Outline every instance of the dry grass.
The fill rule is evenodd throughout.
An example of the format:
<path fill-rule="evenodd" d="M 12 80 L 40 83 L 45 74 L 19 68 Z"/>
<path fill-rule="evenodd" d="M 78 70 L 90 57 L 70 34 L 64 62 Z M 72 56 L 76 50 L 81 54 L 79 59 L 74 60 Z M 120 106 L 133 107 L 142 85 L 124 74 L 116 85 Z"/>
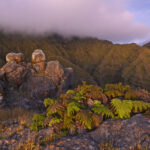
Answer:
<path fill-rule="evenodd" d="M 27 124 L 31 122 L 32 118 L 32 117 L 35 112 L 31 110 L 27 110 L 20 108 L 13 108 L 11 109 L 0 109 L 0 122 L 8 120 L 14 121 L 19 123 L 20 124 Z"/>
<path fill-rule="evenodd" d="M 120 150 L 118 149 L 113 147 L 112 143 L 110 142 L 106 142 L 99 144 L 99 146 L 100 150 Z"/>

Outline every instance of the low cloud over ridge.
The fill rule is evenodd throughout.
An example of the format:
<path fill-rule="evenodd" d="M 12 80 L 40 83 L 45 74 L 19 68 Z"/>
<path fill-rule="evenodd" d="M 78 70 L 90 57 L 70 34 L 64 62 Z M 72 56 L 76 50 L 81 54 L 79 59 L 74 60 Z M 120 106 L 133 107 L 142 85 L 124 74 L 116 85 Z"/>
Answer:
<path fill-rule="evenodd" d="M 66 36 L 71 36 L 73 35 L 82 37 L 87 36 L 97 37 L 101 39 L 105 39 L 110 40 L 116 42 L 126 42 L 130 41 L 139 40 L 145 37 L 149 31 L 149 29 L 146 25 L 134 22 L 134 17 L 132 13 L 127 10 L 127 5 L 125 4 L 125 0 L 0 0 L 0 29 L 3 29 L 5 31 L 15 31 L 20 32 L 40 34 L 49 33 L 57 33 Z"/>

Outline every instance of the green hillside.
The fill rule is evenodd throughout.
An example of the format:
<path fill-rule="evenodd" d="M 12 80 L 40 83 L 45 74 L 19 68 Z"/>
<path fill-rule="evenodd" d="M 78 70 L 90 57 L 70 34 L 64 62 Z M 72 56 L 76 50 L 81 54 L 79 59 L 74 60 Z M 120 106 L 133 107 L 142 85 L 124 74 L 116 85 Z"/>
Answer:
<path fill-rule="evenodd" d="M 124 44 L 122 45 L 118 44 L 114 44 L 111 42 L 104 40 L 100 40 L 92 38 L 86 38 L 82 39 L 75 37 L 71 39 L 66 39 L 56 35 L 44 37 L 38 37 L 24 36 L 16 34 L 10 35 L 12 34 L 6 35 L 2 33 L 0 35 L 0 65 L 4 64 L 5 58 L 6 53 L 11 52 L 22 52 L 25 54 L 27 61 L 31 61 L 31 55 L 34 49 L 40 48 L 40 49 L 44 50 L 48 60 L 53 60 L 57 59 L 66 67 L 73 67 L 75 74 L 75 84 L 79 84 L 82 80 L 86 80 L 87 83 L 98 84 L 102 86 L 107 83 L 112 83 L 121 82 L 132 85 L 137 87 L 141 87 L 150 90 L 150 49 L 133 44 Z"/>

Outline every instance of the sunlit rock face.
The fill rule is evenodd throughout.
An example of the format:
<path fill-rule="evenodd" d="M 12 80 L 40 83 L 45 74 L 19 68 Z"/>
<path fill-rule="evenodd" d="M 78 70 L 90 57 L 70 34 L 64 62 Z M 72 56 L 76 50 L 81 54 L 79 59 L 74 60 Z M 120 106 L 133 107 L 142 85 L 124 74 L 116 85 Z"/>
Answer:
<path fill-rule="evenodd" d="M 6 62 L 7 62 L 0 70 L 0 80 L 5 83 L 6 87 L 5 89 L 7 105 L 10 101 L 9 105 L 15 106 L 20 105 L 24 107 L 32 104 L 30 103 L 32 102 L 40 105 L 42 104 L 44 99 L 48 97 L 58 97 L 61 93 L 65 91 L 73 85 L 73 69 L 71 68 L 65 68 L 56 60 L 47 62 L 46 59 L 45 55 L 43 51 L 39 49 L 36 49 L 32 54 L 32 62 L 28 63 L 24 61 L 24 55 L 21 53 L 8 53 L 6 56 Z M 3 98 L 3 94 L 0 98 L 2 103 Z M 0 93 L 1 91 L 1 85 L 0 87 Z"/>
<path fill-rule="evenodd" d="M 15 61 L 9 61 L 8 63 L 4 65 L 1 69 L 1 72 L 5 75 L 7 82 L 8 80 L 9 85 L 17 87 L 15 86 L 17 86 L 21 85 L 24 81 L 28 72 L 28 69 L 26 68 L 27 67 L 21 64 L 19 64 Z"/>
<path fill-rule="evenodd" d="M 39 63 L 47 61 L 46 60 L 46 59 L 45 55 L 43 51 L 39 49 L 35 50 L 32 54 L 32 63 Z"/>
<path fill-rule="evenodd" d="M 23 62 L 24 60 L 24 54 L 22 53 L 8 53 L 6 56 L 6 62 L 14 61 L 19 62 Z"/>

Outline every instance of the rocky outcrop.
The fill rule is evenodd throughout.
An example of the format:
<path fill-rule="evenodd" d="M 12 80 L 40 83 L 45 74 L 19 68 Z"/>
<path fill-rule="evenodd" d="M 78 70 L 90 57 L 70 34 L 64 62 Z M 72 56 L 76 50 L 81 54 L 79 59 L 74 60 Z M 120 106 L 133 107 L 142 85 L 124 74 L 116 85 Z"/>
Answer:
<path fill-rule="evenodd" d="M 8 86 L 12 86 L 14 87 L 18 86 L 22 84 L 23 81 L 24 83 L 27 74 L 28 72 L 28 70 L 24 64 L 20 64 L 13 60 L 14 61 L 10 61 L 1 68 L 1 72 L 5 75 L 7 83 L 10 85 Z"/>
<path fill-rule="evenodd" d="M 51 79 L 56 86 L 59 85 L 60 82 L 64 75 L 64 70 L 60 63 L 57 61 L 49 61 L 47 64 L 45 72 L 46 76 Z"/>
<path fill-rule="evenodd" d="M 73 72 L 72 68 L 64 68 L 57 60 L 53 61 L 46 62 L 46 58 L 44 53 L 42 50 L 36 49 L 32 54 L 32 63 L 28 63 L 24 62 L 24 55 L 21 53 L 10 53 L 6 55 L 6 59 L 7 63 L 0 69 L 0 79 L 4 82 L 6 86 L 5 93 L 4 97 L 7 98 L 6 101 L 7 103 L 11 103 L 11 105 L 15 104 L 16 105 L 17 104 L 14 99 L 13 102 L 11 97 L 14 97 L 14 92 L 19 94 L 15 94 L 15 96 L 18 101 L 22 101 L 21 105 L 24 104 L 24 99 L 28 100 L 26 101 L 30 101 L 30 100 L 35 102 L 39 101 L 41 105 L 41 102 L 42 104 L 44 98 L 51 97 L 56 97 L 69 88 L 73 85 Z M 1 83 L 0 85 L 0 93 L 1 91 Z M 17 98 L 16 95 L 20 95 Z"/>
<path fill-rule="evenodd" d="M 138 114 L 129 119 L 121 120 L 108 120 L 103 123 L 94 131 L 87 133 L 82 134 L 75 136 L 71 136 L 63 137 L 53 142 L 47 142 L 39 147 L 37 148 L 39 149 L 46 150 L 44 149 L 50 150 L 54 150 L 58 149 L 63 150 L 110 150 L 114 149 L 115 150 L 135 150 L 137 145 L 141 145 L 141 150 L 149 150 L 150 148 L 150 119 L 146 118 L 142 115 Z M 53 129 L 49 127 L 50 128 L 43 129 L 37 132 L 36 131 L 36 136 L 34 136 L 35 134 L 28 128 L 23 128 L 20 130 L 17 129 L 20 127 L 18 123 L 11 123 L 11 125 L 8 121 L 1 125 L 5 126 L 5 130 L 0 135 L 2 138 L 4 135 L 4 138 L 0 139 L 0 149 L 16 149 L 21 143 L 25 143 L 30 139 L 35 142 L 31 143 L 36 146 L 37 145 L 42 141 L 44 141 L 45 137 L 49 137 L 50 138 L 53 133 Z M 10 133 L 11 130 L 11 135 Z"/>
<path fill-rule="evenodd" d="M 56 97 L 57 94 L 56 87 L 51 80 L 50 80 L 46 78 L 41 76 L 42 77 L 34 76 L 36 77 L 30 76 L 27 81 L 22 84 L 19 89 L 19 90 L 23 95 L 29 99 L 33 99 L 37 101 L 39 100 L 43 101 L 44 98 L 51 97 Z"/>
<path fill-rule="evenodd" d="M 94 131 L 90 133 L 90 135 L 94 141 L 101 143 L 103 143 L 109 141 L 113 144 L 114 147 L 119 148 L 119 150 L 126 150 L 136 146 L 138 144 L 144 147 L 148 147 L 149 150 L 150 148 L 150 119 L 144 117 L 143 115 L 139 114 L 138 114 L 129 119 L 119 120 L 109 120 L 104 122 L 99 128 Z"/>

